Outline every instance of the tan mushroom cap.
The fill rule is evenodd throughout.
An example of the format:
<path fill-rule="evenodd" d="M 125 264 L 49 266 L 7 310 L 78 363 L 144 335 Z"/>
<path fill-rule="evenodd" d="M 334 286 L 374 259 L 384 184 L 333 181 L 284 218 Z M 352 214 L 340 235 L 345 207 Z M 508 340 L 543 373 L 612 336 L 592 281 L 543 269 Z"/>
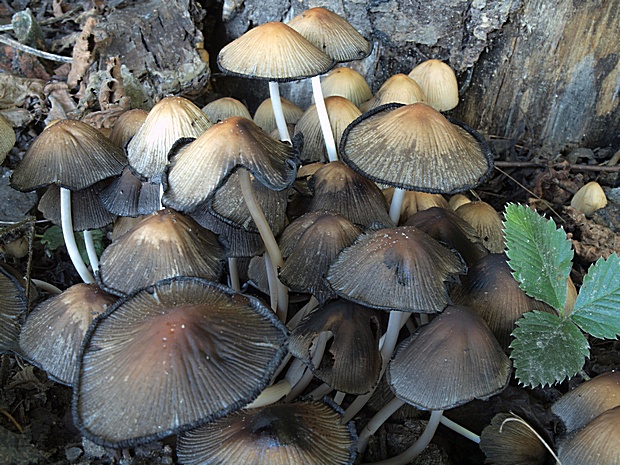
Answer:
<path fill-rule="evenodd" d="M 262 183 L 273 190 L 282 190 L 287 188 L 294 182 L 297 166 L 297 162 L 293 148 L 270 137 L 252 121 L 241 117 L 232 117 L 211 127 L 193 142 L 184 147 L 174 156 L 168 178 L 168 190 L 164 193 L 163 200 L 165 205 L 180 211 L 191 211 L 210 197 L 239 166 L 243 166 Z"/>
<path fill-rule="evenodd" d="M 4 117 L 0 116 L 0 164 L 4 162 L 6 156 L 13 147 L 15 145 L 16 139 L 15 133 L 11 125 Z"/>
<path fill-rule="evenodd" d="M 314 295 L 321 304 L 334 297 L 334 293 L 324 280 L 324 276 L 335 257 L 342 249 L 352 244 L 361 233 L 360 229 L 343 216 L 332 212 L 310 212 L 293 221 L 283 232 L 278 243 L 286 260 L 279 273 L 280 281 L 294 292 L 300 292 Z"/>
<path fill-rule="evenodd" d="M 486 248 L 492 253 L 502 253 L 505 249 L 504 226 L 500 214 L 489 203 L 482 201 L 471 201 L 460 206 L 455 210 L 456 214 L 473 226 L 479 236 L 482 240 Z"/>
<path fill-rule="evenodd" d="M 73 411 L 75 423 L 86 437 L 99 444 L 116 448 L 129 447 L 197 427 L 233 412 L 253 401 L 268 384 L 286 352 L 287 330 L 274 313 L 256 298 L 237 293 L 224 286 L 197 278 L 183 277 L 162 281 L 120 301 L 94 321 L 85 339 L 79 372 L 74 387 Z"/>
<path fill-rule="evenodd" d="M 337 300 L 319 308 L 304 318 L 292 332 L 289 343 L 289 349 L 293 355 L 308 364 L 317 378 L 326 383 L 335 390 L 352 394 L 366 394 L 378 383 L 381 369 L 381 357 L 379 351 L 379 342 L 381 330 L 377 311 L 345 300 Z M 320 364 L 316 367 L 312 363 L 311 348 L 316 337 L 323 332 L 327 332 L 333 335 Z"/>
<path fill-rule="evenodd" d="M 169 152 L 178 140 L 184 138 L 196 138 L 212 125 L 206 115 L 194 104 L 186 98 L 174 96 L 169 96 L 162 99 L 151 109 L 143 124 L 127 146 L 127 155 L 129 163 L 136 174 L 147 180 L 154 182 L 160 182 L 169 162 Z"/>
<path fill-rule="evenodd" d="M 358 72 L 351 68 L 342 66 L 333 69 L 322 79 L 321 86 L 325 98 L 332 96 L 338 96 L 346 98 L 358 107 L 364 102 L 372 98 L 372 92 L 364 77 Z"/>
<path fill-rule="evenodd" d="M 231 97 L 223 97 L 212 101 L 203 107 L 202 110 L 213 124 L 233 116 L 241 116 L 250 119 L 251 117 L 249 110 L 241 101 Z"/>
<path fill-rule="evenodd" d="M 502 391 L 508 384 L 512 370 L 510 359 L 504 352 L 482 318 L 466 307 L 452 305 L 436 316 L 429 324 L 422 326 L 398 346 L 388 366 L 387 379 L 397 397 L 412 405 L 424 410 L 444 410 L 456 407 L 475 399 L 486 399 Z"/>
<path fill-rule="evenodd" d="M 78 359 L 83 340 L 90 325 L 94 318 L 108 309 L 118 298 L 103 291 L 95 284 L 87 284 L 81 283 L 70 287 L 60 294 L 51 297 L 40 304 L 29 314 L 21 330 L 19 343 L 22 352 L 27 359 L 46 372 L 54 380 L 67 385 L 71 385 L 78 370 Z"/>
<path fill-rule="evenodd" d="M 314 162 L 318 161 L 327 162 L 328 160 L 327 150 L 326 150 L 316 105 L 312 104 L 304 113 L 295 126 L 295 135 L 300 133 L 303 134 L 303 145 L 300 155 L 301 162 Z M 343 133 L 347 126 L 354 120 L 361 115 L 361 112 L 352 102 L 345 98 L 337 96 L 334 96 L 325 98 L 325 104 L 336 147 L 338 146 Z"/>
<path fill-rule="evenodd" d="M 620 406 L 620 372 L 608 372 L 597 376 L 581 384 L 576 388 L 568 392 L 552 405 L 551 409 L 554 414 L 560 417 L 566 427 L 567 433 L 583 427 L 597 416 L 607 410 Z"/>
<path fill-rule="evenodd" d="M 253 120 L 260 127 L 268 134 L 277 129 L 277 126 L 272 104 L 271 98 L 267 98 L 259 105 L 255 112 Z M 280 97 L 283 112 L 285 120 L 288 125 L 293 125 L 297 123 L 303 114 L 303 110 L 289 100 Z"/>
<path fill-rule="evenodd" d="M 416 191 L 406 191 L 404 196 L 403 203 L 400 214 L 399 223 L 404 225 L 415 213 L 434 207 L 449 208 L 449 204 L 441 194 L 434 194 Z M 390 205 L 392 201 L 395 188 L 391 187 L 382 191 Z"/>
<path fill-rule="evenodd" d="M 327 278 L 330 285 L 338 295 L 357 303 L 379 309 L 426 313 L 436 313 L 444 309 L 448 303 L 448 294 L 445 286 L 445 282 L 464 272 L 466 267 L 455 254 L 425 233 L 414 228 L 406 226 L 375 231 L 361 236 L 354 244 L 340 252 L 330 267 Z"/>
<path fill-rule="evenodd" d="M 493 465 L 544 465 L 549 453 L 533 429 L 522 423 L 521 419 L 515 415 L 506 413 L 499 413 L 493 417 L 490 424 L 484 428 L 480 437 L 480 447 L 485 454 L 487 459 L 486 463 Z"/>
<path fill-rule="evenodd" d="M 410 104 L 419 102 L 426 103 L 426 97 L 421 87 L 413 80 L 404 74 L 400 73 L 392 76 L 385 81 L 377 92 L 375 96 L 366 101 L 360 105 L 360 109 L 364 112 L 371 110 L 381 105 L 392 103 Z"/>
<path fill-rule="evenodd" d="M 11 186 L 20 191 L 29 191 L 53 184 L 72 190 L 78 190 L 90 186 L 103 179 L 118 175 L 127 163 L 123 151 L 97 130 L 85 123 L 73 120 L 61 120 L 47 127 L 31 144 L 20 163 L 11 176 Z"/>
<path fill-rule="evenodd" d="M 115 294 L 127 295 L 163 279 L 179 276 L 193 276 L 217 281 L 222 271 L 223 248 L 213 233 L 202 228 L 191 218 L 168 209 L 162 209 L 148 216 L 106 248 L 101 257 L 98 278 L 103 288 Z"/>
<path fill-rule="evenodd" d="M 113 143 L 119 147 L 124 149 L 127 143 L 138 131 L 148 116 L 148 112 L 146 110 L 138 109 L 132 109 L 121 114 L 114 124 L 110 133 L 109 138 Z"/>
<path fill-rule="evenodd" d="M 426 96 L 427 103 L 438 111 L 446 111 L 454 108 L 458 105 L 459 98 L 458 83 L 453 69 L 448 65 L 437 59 L 432 59 L 423 62 L 412 69 L 408 76 L 419 84 Z"/>
<path fill-rule="evenodd" d="M 0 297 L 2 304 L 0 307 L 0 353 L 6 353 L 16 350 L 18 346 L 18 341 L 22 319 L 26 312 L 28 307 L 24 285 L 25 283 L 16 277 L 17 273 L 13 273 L 9 268 L 8 265 L 0 264 Z"/>
<path fill-rule="evenodd" d="M 325 8 L 317 7 L 306 10 L 289 21 L 287 25 L 294 29 L 307 39 L 316 47 L 337 62 L 346 62 L 365 58 L 370 52 L 372 48 L 370 43 L 344 18 Z"/>
<path fill-rule="evenodd" d="M 431 107 L 420 102 L 403 106 L 397 104 L 381 106 L 363 115 L 351 123 L 343 135 L 340 146 L 341 159 L 355 170 L 372 180 L 407 190 L 449 194 L 473 188 L 481 183 L 491 172 L 493 165 L 493 155 L 488 145 L 480 135 L 463 124 L 446 118 Z"/>
<path fill-rule="evenodd" d="M 251 409 L 238 412 L 197 429 L 183 434 L 179 437 L 177 451 L 181 462 L 186 465 L 210 464 L 215 465 L 309 465 L 349 465 L 355 462 L 357 438 L 351 423 L 347 425 L 340 425 L 342 415 L 337 407 L 321 402 L 301 402 L 276 404 L 258 409 Z"/>
<path fill-rule="evenodd" d="M 280 22 L 268 22 L 250 30 L 224 47 L 219 53 L 217 58 L 218 66 L 226 73 L 252 78 L 280 82 L 303 79 L 326 73 L 333 66 L 334 61 L 292 28 Z"/>
<path fill-rule="evenodd" d="M 601 414 L 591 421 L 584 427 L 560 443 L 558 447 L 558 458 L 563 465 L 576 465 L 593 464 L 608 465 L 620 463 L 620 405 Z"/>
<path fill-rule="evenodd" d="M 599 183 L 595 181 L 591 181 L 580 188 L 575 194 L 571 200 L 571 206 L 589 217 L 593 215 L 596 210 L 606 207 L 608 201 L 604 191 Z"/>

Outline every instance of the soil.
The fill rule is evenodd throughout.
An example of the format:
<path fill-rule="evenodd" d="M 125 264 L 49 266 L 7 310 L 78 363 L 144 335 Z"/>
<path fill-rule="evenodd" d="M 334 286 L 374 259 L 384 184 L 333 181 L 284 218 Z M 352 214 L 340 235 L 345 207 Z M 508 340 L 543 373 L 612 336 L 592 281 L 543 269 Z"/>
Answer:
<path fill-rule="evenodd" d="M 576 252 L 572 277 L 578 288 L 587 269 L 596 259 L 619 251 L 620 205 L 613 202 L 590 218 L 569 207 L 571 196 L 585 183 L 596 179 L 606 190 L 611 200 L 620 198 L 617 166 L 601 165 L 599 154 L 604 151 L 596 147 L 583 147 L 568 153 L 550 155 L 523 141 L 508 141 L 485 135 L 495 148 L 500 167 L 474 194 L 500 211 L 510 202 L 528 204 L 551 217 L 564 228 L 571 239 Z M 47 374 L 13 353 L 0 355 L 0 465 L 53 464 L 176 464 L 174 436 L 136 449 L 119 450 L 105 449 L 84 439 L 73 425 L 71 409 L 72 389 L 48 379 Z M 478 433 L 488 424 L 495 413 L 512 411 L 527 419 L 551 444 L 561 433 L 561 424 L 547 410 L 551 403 L 584 379 L 579 375 L 553 387 L 531 389 L 520 387 L 514 379 L 505 391 L 485 402 L 477 401 L 446 413 L 449 418 Z M 17 136 L 17 142 L 3 166 L 11 170 L 18 164 L 26 148 L 42 129 L 51 112 L 58 110 L 49 100 L 42 101 L 28 83 L 17 79 L 43 79 L 48 85 L 53 75 L 58 83 L 66 81 L 69 70 L 58 68 L 57 64 L 2 46 L 0 50 L 0 63 L 13 63 L 3 71 L 13 73 L 23 98 L 12 108 L 0 108 L 11 112 Z M 39 239 L 50 226 L 30 205 L 24 210 L 37 216 L 31 254 L 18 259 L 5 253 L 3 259 L 26 275 L 29 256 L 33 260 L 30 275 L 64 289 L 80 281 L 62 247 L 52 250 Z M 471 465 L 484 463 L 484 456 L 476 445 L 441 426 L 431 448 L 414 463 Z M 373 460 L 393 455 L 411 442 L 420 426 L 419 419 L 402 417 L 383 426 L 370 443 L 366 459 Z M 118 97 L 104 110 L 99 102 L 81 100 L 73 90 L 47 88 L 46 96 L 57 95 L 56 103 L 66 109 L 80 103 L 84 114 L 98 113 L 98 121 L 113 120 L 124 107 L 122 97 Z M 584 373 L 592 377 L 607 371 L 620 369 L 620 342 L 591 339 L 591 356 L 584 368 Z M 75 20 L 79 13 L 75 13 L 70 19 L 46 25 L 42 33 L 48 43 L 75 36 L 82 31 L 82 23 Z M 6 227 L 0 234 L 0 244 L 4 245 L 16 237 L 29 237 L 27 228 Z M 12 15 L 11 7 L 20 11 L 25 1 L 0 3 L 0 23 L 9 23 Z M 51 12 L 59 2 L 35 2 L 38 10 Z M 97 8 L 104 12 L 102 3 L 96 0 L 81 4 L 82 9 Z M 356 420 L 356 425 L 363 425 L 373 412 L 366 408 Z M 73 46 L 57 47 L 57 53 L 70 54 Z M 15 200 L 17 209 L 33 199 Z M 37 302 L 49 296 L 40 292 Z M 111 76 L 116 72 L 113 65 L 108 70 Z M 80 72 L 87 76 L 88 66 Z M 425 420 L 425 414 L 413 415 Z"/>

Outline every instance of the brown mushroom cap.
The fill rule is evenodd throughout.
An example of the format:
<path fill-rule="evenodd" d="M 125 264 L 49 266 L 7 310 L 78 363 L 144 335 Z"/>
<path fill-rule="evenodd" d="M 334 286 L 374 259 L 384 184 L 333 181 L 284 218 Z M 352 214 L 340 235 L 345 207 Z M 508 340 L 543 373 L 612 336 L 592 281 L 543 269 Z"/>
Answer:
<path fill-rule="evenodd" d="M 482 239 L 485 246 L 491 253 L 501 253 L 505 250 L 504 226 L 500 215 L 491 205 L 483 201 L 471 201 L 460 206 L 455 210 L 456 214 L 472 225 L 477 232 L 478 236 Z"/>
<path fill-rule="evenodd" d="M 19 342 L 21 350 L 25 357 L 34 364 L 46 372 L 55 381 L 68 385 L 72 384 L 78 369 L 78 358 L 84 337 L 95 316 L 102 313 L 115 302 L 117 298 L 101 290 L 97 285 L 80 283 L 70 287 L 60 294 L 51 297 L 40 304 L 29 314 L 21 330 Z"/>
<path fill-rule="evenodd" d="M 202 279 L 183 277 L 162 281 L 119 301 L 112 308 L 94 321 L 86 337 L 81 356 L 81 364 L 74 388 L 73 410 L 75 422 L 85 436 L 96 443 L 112 447 L 129 447 L 202 425 L 233 412 L 253 401 L 268 384 L 286 352 L 287 330 L 272 311 L 255 298 L 237 293 L 226 287 Z"/>
<path fill-rule="evenodd" d="M 180 435 L 177 450 L 181 462 L 186 465 L 210 464 L 215 465 L 309 465 L 349 465 L 355 462 L 357 437 L 354 431 L 352 423 L 341 425 L 342 412 L 336 407 L 323 402 L 303 402 L 273 404 L 259 409 L 251 409 L 238 412 L 197 429 Z"/>
<path fill-rule="evenodd" d="M 17 349 L 20 329 L 22 323 L 22 319 L 27 311 L 27 302 L 24 284 L 20 282 L 14 273 L 10 271 L 7 265 L 0 264 L 0 300 L 2 303 L 0 306 L 0 353 L 7 353 Z"/>
<path fill-rule="evenodd" d="M 242 117 L 232 117 L 213 126 L 174 156 L 168 178 L 168 190 L 164 193 L 163 200 L 165 205 L 180 211 L 190 211 L 206 201 L 228 178 L 239 166 L 243 166 L 263 184 L 273 190 L 282 190 L 288 188 L 294 182 L 297 166 L 297 161 L 292 147 L 271 138 L 252 121 Z"/>
<path fill-rule="evenodd" d="M 255 112 L 253 120 L 262 129 L 269 134 L 273 131 L 277 130 L 277 126 L 272 104 L 271 98 L 267 98 L 259 105 Z M 289 125 L 295 125 L 303 115 L 304 111 L 292 102 L 284 98 L 280 98 L 285 121 Z"/>
<path fill-rule="evenodd" d="M 597 416 L 607 410 L 620 406 L 620 372 L 608 372 L 597 376 L 581 384 L 576 388 L 568 392 L 552 405 L 551 409 L 554 414 L 560 417 L 566 427 L 567 433 L 583 427 Z"/>
<path fill-rule="evenodd" d="M 427 103 L 438 111 L 446 111 L 456 107 L 459 100 L 459 93 L 457 80 L 454 71 L 450 66 L 437 59 L 431 59 L 423 62 L 412 69 L 408 76 L 419 84 L 426 96 Z"/>
<path fill-rule="evenodd" d="M 357 171 L 372 180 L 407 190 L 449 194 L 473 188 L 481 183 L 491 172 L 493 165 L 493 155 L 488 145 L 480 135 L 460 122 L 449 120 L 429 106 L 422 103 L 415 103 L 410 105 L 387 104 L 364 114 L 350 124 L 343 135 L 340 146 L 340 153 L 343 161 Z"/>
<path fill-rule="evenodd" d="M 298 32 L 307 39 L 316 47 L 337 62 L 346 62 L 365 58 L 370 52 L 372 48 L 370 43 L 345 19 L 326 8 L 318 7 L 306 10 L 289 21 L 287 25 Z"/>
<path fill-rule="evenodd" d="M 219 67 L 226 73 L 250 78 L 281 82 L 302 79 L 326 73 L 333 66 L 334 61 L 292 28 L 280 22 L 269 22 L 253 28 L 227 45 L 219 52 L 217 60 Z"/>
<path fill-rule="evenodd" d="M 137 225 L 106 248 L 101 257 L 98 278 L 103 288 L 115 294 L 126 295 L 163 279 L 179 276 L 193 276 L 217 281 L 222 271 L 223 249 L 212 232 L 202 228 L 191 218 L 168 209 L 162 209 L 146 217 Z"/>
<path fill-rule="evenodd" d="M 520 421 L 505 421 L 511 419 L 520 419 L 513 414 L 499 413 L 493 417 L 490 424 L 484 428 L 480 437 L 480 447 L 488 459 L 484 462 L 493 465 L 545 465 L 548 452 L 535 431 Z"/>
<path fill-rule="evenodd" d="M 321 86 L 325 98 L 332 96 L 338 96 L 349 99 L 354 105 L 358 107 L 364 102 L 372 98 L 372 92 L 364 77 L 358 72 L 351 68 L 342 66 L 333 69 L 322 79 Z"/>
<path fill-rule="evenodd" d="M 103 179 L 118 175 L 127 163 L 123 151 L 97 130 L 85 123 L 73 120 L 61 120 L 47 127 L 31 144 L 20 163 L 11 176 L 11 186 L 20 191 L 29 191 L 53 184 L 72 190 L 84 189 Z"/>
<path fill-rule="evenodd" d="M 130 168 L 126 167 L 120 177 L 116 178 L 112 183 L 100 192 L 99 199 L 105 208 L 114 215 L 135 217 L 152 213 L 160 208 L 160 185 L 142 181 L 132 173 Z"/>
<path fill-rule="evenodd" d="M 379 106 L 390 103 L 412 104 L 419 102 L 426 102 L 426 97 L 422 89 L 415 81 L 404 74 L 400 73 L 392 76 L 385 81 L 374 96 L 360 105 L 360 109 L 364 112 L 371 110 Z"/>
<path fill-rule="evenodd" d="M 558 458 L 563 465 L 574 465 L 595 464 L 608 465 L 620 463 L 620 406 L 604 412 L 591 421 L 587 425 L 570 436 L 558 445 Z"/>
<path fill-rule="evenodd" d="M 293 355 L 308 364 L 317 378 L 326 383 L 335 390 L 352 394 L 366 394 L 378 383 L 381 366 L 381 357 L 379 351 L 379 341 L 381 330 L 377 311 L 343 300 L 338 300 L 321 307 L 304 318 L 292 332 L 289 344 L 289 349 Z M 328 332 L 334 334 L 320 363 L 317 368 L 312 363 L 311 348 L 315 339 L 321 332 Z"/>
<path fill-rule="evenodd" d="M 388 366 L 387 375 L 388 382 L 398 398 L 423 410 L 444 410 L 456 407 L 475 399 L 486 399 L 502 391 L 508 384 L 512 369 L 510 360 L 502 349 L 482 318 L 466 307 L 452 305 L 436 316 L 429 324 L 422 326 L 398 346 Z"/>
<path fill-rule="evenodd" d="M 192 102 L 182 97 L 170 96 L 162 99 L 151 109 L 143 124 L 127 146 L 127 156 L 129 163 L 136 174 L 147 180 L 154 182 L 160 182 L 169 162 L 169 152 L 178 140 L 184 138 L 196 138 L 212 125 L 206 115 Z"/>
<path fill-rule="evenodd" d="M 123 149 L 124 149 L 127 143 L 139 130 L 148 116 L 148 112 L 141 109 L 134 109 L 123 112 L 116 121 L 109 136 L 109 138 L 114 144 Z"/>
<path fill-rule="evenodd" d="M 327 278 L 330 285 L 338 295 L 357 303 L 379 309 L 426 313 L 441 312 L 448 303 L 448 295 L 444 283 L 456 275 L 465 271 L 465 266 L 455 254 L 425 233 L 412 227 L 398 227 L 375 231 L 361 236 L 354 244 L 340 252 L 330 267 Z"/>
<path fill-rule="evenodd" d="M 241 116 L 250 119 L 251 117 L 250 113 L 246 106 L 240 101 L 234 98 L 228 97 L 223 97 L 212 101 L 203 107 L 202 110 L 207 116 L 211 122 L 216 123 L 233 116 Z"/>

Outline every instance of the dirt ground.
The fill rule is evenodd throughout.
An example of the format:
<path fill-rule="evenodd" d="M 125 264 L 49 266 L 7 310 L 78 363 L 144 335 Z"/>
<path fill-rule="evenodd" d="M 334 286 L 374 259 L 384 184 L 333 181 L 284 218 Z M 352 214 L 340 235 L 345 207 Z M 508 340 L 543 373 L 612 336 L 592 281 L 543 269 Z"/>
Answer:
<path fill-rule="evenodd" d="M 557 154 L 542 153 L 524 140 L 506 141 L 487 134 L 487 138 L 495 149 L 498 164 L 491 178 L 476 190 L 476 195 L 501 211 L 508 202 L 528 203 L 553 218 L 569 234 L 576 252 L 572 277 L 578 287 L 588 267 L 598 258 L 620 251 L 620 182 L 616 157 L 605 148 L 583 147 Z M 19 162 L 25 150 L 51 118 L 76 112 L 107 128 L 128 105 L 123 88 L 111 86 L 105 98 L 85 98 L 86 83 L 93 68 L 88 42 L 80 39 L 88 25 L 82 15 L 92 10 L 101 18 L 106 14 L 105 5 L 97 0 L 73 5 L 75 12 L 57 0 L 32 3 L 39 7 L 34 13 L 49 19 L 30 43 L 36 46 L 38 38 L 52 45 L 53 53 L 70 57 L 74 47 L 86 44 L 82 55 L 74 55 L 73 67 L 37 57 L 5 45 L 0 46 L 0 78 L 10 79 L 2 82 L 16 93 L 13 105 L 3 104 L 0 109 L 12 121 L 17 137 L 16 145 L 2 165 L 10 172 Z M 103 448 L 83 439 L 73 425 L 71 410 L 71 389 L 48 379 L 45 372 L 30 365 L 19 356 L 12 353 L 0 355 L 0 465 L 53 464 L 176 464 L 174 437 L 138 448 L 118 451 Z M 558 422 L 548 411 L 549 405 L 563 393 L 582 381 L 577 377 L 553 387 L 528 389 L 518 386 L 514 379 L 503 393 L 485 402 L 473 402 L 446 414 L 478 434 L 497 411 L 512 411 L 530 419 L 547 440 L 553 441 Z M 40 239 L 51 224 L 38 214 L 30 196 L 9 201 L 16 209 L 10 223 L 29 213 L 38 215 L 33 243 L 31 276 L 50 283 L 62 289 L 80 281 L 62 247 L 53 250 Z M 472 465 L 484 463 L 484 456 L 476 446 L 441 426 L 431 449 L 415 463 Z M 368 460 L 392 455 L 409 443 L 419 426 L 416 419 L 393 420 L 381 429 L 369 446 Z M 616 341 L 590 340 L 592 352 L 584 371 L 591 377 L 612 370 L 620 370 L 620 344 Z M 597 180 L 607 192 L 610 204 L 590 218 L 569 207 L 571 197 L 582 185 Z M 0 24 L 10 24 L 13 13 L 29 2 L 4 2 L 0 2 Z M 6 229 L 1 231 L 0 242 L 5 243 L 16 237 L 28 237 L 29 231 L 10 227 L 5 219 Z M 28 256 L 15 258 L 5 253 L 4 260 L 26 275 Z M 107 69 L 99 69 L 105 78 L 116 78 L 120 72 L 118 64 L 110 63 Z M 355 421 L 362 426 L 373 411 L 366 408 Z M 83 83 L 72 88 L 65 84 L 73 78 Z"/>

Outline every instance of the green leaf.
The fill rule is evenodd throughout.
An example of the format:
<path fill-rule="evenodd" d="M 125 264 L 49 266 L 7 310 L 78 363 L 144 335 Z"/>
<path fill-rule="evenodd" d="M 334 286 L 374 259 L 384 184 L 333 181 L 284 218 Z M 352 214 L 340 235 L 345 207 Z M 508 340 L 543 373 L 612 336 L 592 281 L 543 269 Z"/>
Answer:
<path fill-rule="evenodd" d="M 40 238 L 40 242 L 51 252 L 65 245 L 64 239 L 61 227 L 55 224 L 47 229 Z M 101 256 L 104 250 L 104 246 L 103 242 L 104 234 L 100 229 L 90 231 L 92 232 L 93 240 L 98 256 Z M 90 264 L 82 234 L 75 233 L 75 237 L 77 246 L 83 260 L 87 265 Z"/>
<path fill-rule="evenodd" d="M 620 333 L 620 256 L 613 254 L 606 260 L 602 258 L 592 265 L 584 279 L 572 313 L 569 317 L 584 331 L 599 339 L 615 339 Z"/>
<path fill-rule="evenodd" d="M 511 204 L 506 207 L 504 224 L 507 249 L 506 253 L 509 259 L 509 264 L 514 271 L 513 275 L 520 284 L 521 288 L 530 296 L 543 301 L 562 312 L 566 300 L 567 288 L 567 281 L 572 265 L 573 251 L 564 231 L 556 228 L 556 224 L 551 220 L 547 220 L 531 209 L 521 205 Z"/>
<path fill-rule="evenodd" d="M 62 230 L 60 226 L 55 225 L 46 229 L 42 236 L 41 235 L 40 242 L 50 251 L 54 251 L 60 247 L 64 246 L 64 240 Z"/>
<path fill-rule="evenodd" d="M 589 356 L 589 345 L 585 336 L 570 319 L 559 317 L 553 314 L 539 311 L 532 311 L 524 314 L 522 318 L 517 321 L 517 327 L 512 334 L 515 338 L 511 344 L 512 351 L 511 355 L 516 372 L 516 377 L 521 384 L 533 386 L 557 383 L 573 375 L 583 368 L 585 358 Z"/>

